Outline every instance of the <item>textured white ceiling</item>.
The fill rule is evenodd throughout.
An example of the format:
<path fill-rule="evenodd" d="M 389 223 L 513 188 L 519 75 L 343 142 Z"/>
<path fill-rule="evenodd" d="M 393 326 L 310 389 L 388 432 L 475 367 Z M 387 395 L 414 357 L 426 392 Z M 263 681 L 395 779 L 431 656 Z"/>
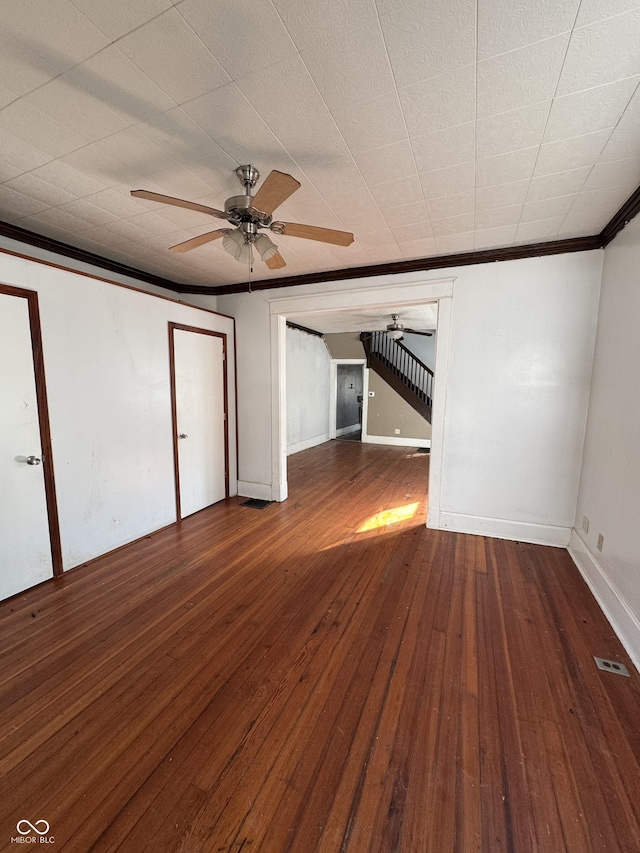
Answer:
<path fill-rule="evenodd" d="M 238 164 L 253 163 L 265 177 L 273 167 L 294 175 L 303 185 L 277 212 L 276 218 L 353 231 L 357 241 L 347 249 L 289 237 L 276 239 L 288 267 L 271 273 L 258 259 L 252 277 L 256 279 L 596 234 L 640 183 L 640 0 L 324 0 L 319 4 L 290 0 L 0 0 L 0 219 L 182 283 L 214 285 L 247 281 L 248 271 L 213 243 L 176 257 L 167 247 L 220 226 L 202 214 L 132 199 L 129 190 L 142 188 L 221 207 L 226 197 L 241 191 L 233 171 Z"/>
<path fill-rule="evenodd" d="M 409 328 L 420 330 L 435 330 L 437 323 L 437 305 L 433 303 L 423 303 L 418 305 L 409 306 L 365 309 L 344 309 L 333 311 L 287 315 L 287 320 L 325 334 L 349 332 L 376 331 L 384 330 L 392 321 L 392 315 L 397 314 L 399 323 Z"/>

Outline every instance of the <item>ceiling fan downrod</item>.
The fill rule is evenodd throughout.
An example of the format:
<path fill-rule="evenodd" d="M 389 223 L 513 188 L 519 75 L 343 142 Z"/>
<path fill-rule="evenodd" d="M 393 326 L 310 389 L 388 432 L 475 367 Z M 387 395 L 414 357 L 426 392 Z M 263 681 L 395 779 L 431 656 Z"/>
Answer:
<path fill-rule="evenodd" d="M 253 198 L 251 192 L 260 177 L 259 171 L 251 165 L 244 165 L 236 168 L 235 172 L 245 191 L 243 195 L 231 196 L 225 203 L 225 212 L 229 221 L 234 225 L 243 227 L 246 242 L 252 242 L 249 235 L 254 234 L 253 240 L 257 232 L 250 229 L 245 229 L 244 226 L 252 224 L 258 227 L 267 228 L 271 225 L 272 216 L 257 210 L 252 206 Z"/>

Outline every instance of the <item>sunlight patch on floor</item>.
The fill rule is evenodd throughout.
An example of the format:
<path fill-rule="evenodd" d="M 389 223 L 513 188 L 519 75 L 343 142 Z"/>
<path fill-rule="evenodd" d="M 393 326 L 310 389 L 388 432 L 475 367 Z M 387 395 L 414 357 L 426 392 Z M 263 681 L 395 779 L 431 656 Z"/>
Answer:
<path fill-rule="evenodd" d="M 368 519 L 358 528 L 357 532 L 362 533 L 380 529 L 403 521 L 406 521 L 414 517 L 420 505 L 419 501 L 405 505 L 382 511 L 372 516 Z"/>

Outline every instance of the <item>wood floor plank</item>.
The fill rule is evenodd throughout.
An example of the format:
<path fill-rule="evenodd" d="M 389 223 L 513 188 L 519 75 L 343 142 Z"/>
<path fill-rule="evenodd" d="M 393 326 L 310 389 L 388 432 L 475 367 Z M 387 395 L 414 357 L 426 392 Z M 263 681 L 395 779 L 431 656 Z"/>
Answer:
<path fill-rule="evenodd" d="M 216 784 L 216 797 L 211 806 L 219 811 L 223 803 L 221 784 L 229 776 L 236 782 L 243 772 L 244 765 L 250 766 L 256 758 L 251 751 L 248 736 L 259 747 L 273 724 L 274 706 L 272 697 L 287 698 L 283 687 L 289 680 L 295 685 L 302 680 L 313 652 L 313 647 L 331 641 L 332 621 L 322 617 L 317 619 L 318 609 L 322 611 L 323 601 L 319 600 L 307 624 L 301 629 L 310 639 L 293 661 L 284 656 L 277 658 L 269 668 L 268 684 L 261 683 L 266 660 L 274 648 L 286 647 L 291 641 L 291 633 L 300 630 L 298 619 L 279 620 L 280 634 L 270 634 L 268 644 L 259 642 L 250 658 L 245 658 L 231 682 L 225 686 L 219 701 L 209 704 L 197 722 L 176 745 L 172 755 L 175 767 L 185 765 L 187 778 L 193 778 L 198 787 L 209 789 Z M 229 703 L 242 707 L 242 713 L 236 713 L 225 728 L 215 728 L 216 720 Z M 206 760 L 207 752 L 215 752 L 218 759 L 213 776 Z M 336 589 L 329 588 L 323 604 L 329 608 Z M 149 782 L 152 791 L 162 790 L 162 783 L 150 777 Z M 135 814 L 137 804 L 132 801 L 126 808 Z M 173 784 L 166 793 L 171 800 Z"/>
<path fill-rule="evenodd" d="M 412 547 L 406 569 L 412 592 L 412 603 L 406 604 L 402 600 L 399 605 L 398 622 L 402 621 L 401 632 L 397 643 L 387 651 L 393 654 L 388 677 L 377 679 L 377 691 L 372 689 L 365 709 L 368 725 L 358 725 L 352 751 L 358 758 L 347 763 L 334 797 L 330 813 L 326 817 L 319 848 L 347 850 L 358 827 L 372 825 L 375 814 L 366 811 L 369 787 L 379 788 L 388 772 L 389 762 L 410 666 L 418 630 L 420 609 L 412 606 L 413 602 L 424 597 L 429 577 L 429 567 L 425 565 L 424 556 Z"/>
<path fill-rule="evenodd" d="M 334 650 L 325 672 L 319 675 L 321 689 L 312 693 L 313 701 L 307 701 L 299 713 L 294 702 L 292 709 L 295 715 L 291 731 L 293 738 L 281 732 L 282 748 L 274 764 L 270 764 L 270 750 L 262 748 L 257 762 L 253 762 L 245 780 L 251 788 L 252 780 L 260 782 L 260 789 L 255 795 L 256 809 L 242 819 L 252 822 L 261 809 L 290 813 L 291 821 L 295 821 L 295 803 L 306 801 L 305 787 L 316 775 L 326 747 L 329 734 L 335 728 L 347 732 L 343 737 L 349 738 L 349 728 L 343 720 L 345 696 L 359 666 L 367 666 L 363 659 L 371 632 L 384 630 L 378 626 L 387 596 L 387 591 L 381 596 L 376 582 L 384 568 L 385 560 L 372 553 L 369 563 L 372 579 L 360 601 L 357 612 L 358 620 L 351 619 Z M 274 776 L 281 781 L 272 788 L 264 785 L 264 779 Z M 272 834 L 287 825 L 283 821 L 266 830 Z M 238 834 L 239 829 L 231 827 L 229 831 L 232 838 Z M 223 816 L 223 826 L 227 823 L 228 814 Z M 252 828 L 251 836 L 259 830 Z"/>
<path fill-rule="evenodd" d="M 425 529 L 429 456 L 403 448 L 334 441 L 290 457 L 290 499 L 255 511 L 233 498 L 0 604 L 0 848 L 8 847 L 19 819 L 48 820 L 58 848 L 68 853 L 213 853 L 495 853 L 636 853 L 640 848 L 640 683 L 633 667 L 565 550 Z M 593 654 L 624 661 L 633 677 L 624 679 L 595 669 Z"/>

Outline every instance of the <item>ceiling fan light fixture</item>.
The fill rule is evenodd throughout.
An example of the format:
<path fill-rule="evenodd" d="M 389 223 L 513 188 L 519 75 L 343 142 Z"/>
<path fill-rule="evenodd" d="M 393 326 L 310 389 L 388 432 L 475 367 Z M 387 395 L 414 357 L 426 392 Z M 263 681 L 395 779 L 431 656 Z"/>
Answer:
<path fill-rule="evenodd" d="M 252 259 L 252 251 L 251 244 L 246 242 L 244 233 L 239 228 L 231 231 L 223 237 L 222 244 L 224 249 L 238 261 L 247 265 Z"/>
<path fill-rule="evenodd" d="M 239 230 L 235 229 L 230 231 L 223 236 L 222 243 L 223 249 L 235 257 L 244 243 L 244 237 Z"/>
<path fill-rule="evenodd" d="M 236 257 L 238 261 L 242 264 L 251 266 L 253 261 L 253 252 L 251 244 L 245 244 L 240 251 Z"/>
<path fill-rule="evenodd" d="M 404 329 L 392 329 L 387 331 L 387 335 L 389 339 L 397 341 L 401 340 L 404 336 Z"/>
<path fill-rule="evenodd" d="M 259 234 L 255 240 L 255 245 L 263 261 L 267 261 L 276 255 L 278 251 L 278 247 L 264 234 Z"/>

